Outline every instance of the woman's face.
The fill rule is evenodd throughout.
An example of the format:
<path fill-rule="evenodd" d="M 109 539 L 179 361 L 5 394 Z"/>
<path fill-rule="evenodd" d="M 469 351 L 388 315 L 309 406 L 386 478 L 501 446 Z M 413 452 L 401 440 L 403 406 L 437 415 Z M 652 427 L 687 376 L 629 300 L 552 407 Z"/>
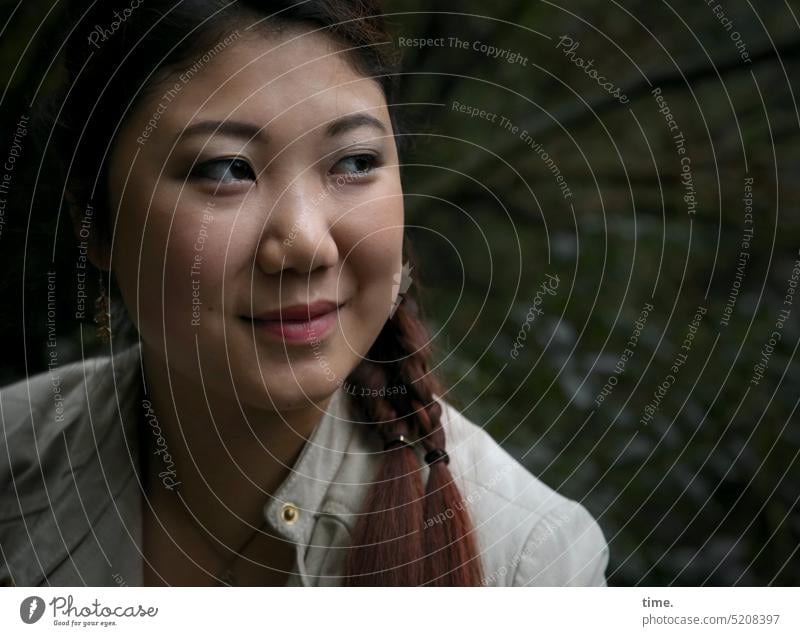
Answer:
<path fill-rule="evenodd" d="M 288 409 L 328 397 L 366 353 L 390 315 L 400 269 L 404 216 L 398 162 L 386 101 L 378 84 L 356 73 L 326 35 L 292 33 L 240 36 L 211 56 L 200 54 L 190 69 L 159 84 L 125 121 L 112 154 L 109 177 L 110 202 L 116 218 L 110 264 L 120 285 L 124 301 L 147 349 L 165 358 L 171 371 L 204 385 L 207 392 L 225 395 L 234 387 L 241 402 L 257 408 Z"/>

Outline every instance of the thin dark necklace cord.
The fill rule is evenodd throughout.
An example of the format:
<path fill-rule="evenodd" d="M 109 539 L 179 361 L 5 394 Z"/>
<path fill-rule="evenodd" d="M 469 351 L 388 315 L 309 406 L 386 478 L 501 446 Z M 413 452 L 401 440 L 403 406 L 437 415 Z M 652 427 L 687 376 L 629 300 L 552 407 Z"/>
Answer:
<path fill-rule="evenodd" d="M 264 527 L 266 523 L 266 520 L 257 528 L 246 537 L 246 539 L 235 552 L 224 546 L 230 552 L 227 554 L 220 549 L 220 545 L 225 545 L 206 529 L 198 520 L 187 504 L 180 491 L 180 487 L 178 485 L 175 490 L 177 496 L 181 502 L 188 517 L 197 530 L 202 534 L 212 548 L 223 561 L 225 565 L 220 576 L 215 577 L 217 585 L 234 586 L 238 585 L 233 568 L 247 548 Z"/>
<path fill-rule="evenodd" d="M 235 565 L 242 556 L 243 552 L 248 548 L 255 538 L 265 527 L 266 521 L 248 535 L 240 547 L 234 552 L 225 546 L 227 553 L 222 550 L 218 544 L 224 545 L 201 524 L 189 507 L 180 490 L 179 484 L 174 487 L 174 491 L 180 501 L 187 516 L 195 527 L 225 564 L 221 575 L 215 577 L 215 585 L 234 586 L 238 585 L 233 569 Z M 150 456 L 152 437 L 149 433 L 147 423 L 143 421 L 139 429 L 140 461 L 142 470 L 150 481 L 151 474 Z M 146 390 L 141 382 L 139 388 L 140 404 L 146 397 Z"/>

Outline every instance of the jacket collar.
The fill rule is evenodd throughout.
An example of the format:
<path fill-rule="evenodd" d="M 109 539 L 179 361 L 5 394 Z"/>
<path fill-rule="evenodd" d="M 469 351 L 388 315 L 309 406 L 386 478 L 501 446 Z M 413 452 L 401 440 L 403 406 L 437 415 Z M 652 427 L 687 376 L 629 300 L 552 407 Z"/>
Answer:
<path fill-rule="evenodd" d="M 25 547 L 9 557 L 9 568 L 27 585 L 40 585 L 48 575 L 71 558 L 72 552 L 101 524 L 119 528 L 119 540 L 112 542 L 125 550 L 135 550 L 141 559 L 141 536 L 143 484 L 140 473 L 141 399 L 142 374 L 141 349 L 138 345 L 105 358 L 92 359 L 72 369 L 71 390 L 64 395 L 65 410 L 63 427 L 72 439 L 66 440 L 68 473 L 52 477 L 60 486 L 51 495 L 45 509 L 31 525 L 25 524 L 30 540 L 20 541 Z M 363 432 L 350 415 L 349 398 L 343 389 L 338 388 L 288 476 L 264 504 L 264 517 L 272 531 L 301 547 L 309 545 L 314 527 L 324 501 L 341 468 L 355 435 Z M 298 513 L 293 523 L 287 523 L 283 513 L 286 506 L 296 507 Z M 133 572 L 128 577 L 129 584 L 141 585 L 141 574 Z M 115 556 L 98 552 L 95 559 L 102 564 Z M 344 500 L 340 509 L 349 518 L 352 512 Z M 32 425 L 47 425 L 46 421 L 35 420 Z M 298 559 L 302 576 L 302 560 Z"/>
<path fill-rule="evenodd" d="M 264 507 L 264 517 L 271 527 L 285 538 L 298 543 L 307 543 L 311 536 L 314 516 L 318 511 L 347 453 L 348 447 L 356 430 L 356 422 L 350 419 L 349 399 L 343 389 L 339 388 L 333 394 L 325 412 L 320 414 L 320 420 L 312 431 L 289 475 L 273 494 L 269 495 Z M 137 458 L 127 466 L 124 477 L 131 478 L 134 466 L 139 477 L 139 447 L 142 433 L 140 416 L 141 404 L 137 404 L 138 387 L 135 383 L 142 373 L 141 358 L 141 347 L 137 346 L 125 353 L 119 365 L 124 381 L 119 385 L 133 394 L 120 397 L 120 403 L 128 409 L 121 418 L 131 447 L 130 458 Z M 295 506 L 300 513 L 294 523 L 288 524 L 283 521 L 282 511 L 286 505 Z"/>
<path fill-rule="evenodd" d="M 352 438 L 356 431 L 356 423 L 350 420 L 347 397 L 342 389 L 338 389 L 333 395 L 325 412 L 311 434 L 290 474 L 268 499 L 264 507 L 265 518 L 272 528 L 286 539 L 302 545 L 309 544 L 316 519 L 345 458 Z M 299 513 L 295 522 L 286 523 L 282 515 L 285 506 L 295 506 Z"/>

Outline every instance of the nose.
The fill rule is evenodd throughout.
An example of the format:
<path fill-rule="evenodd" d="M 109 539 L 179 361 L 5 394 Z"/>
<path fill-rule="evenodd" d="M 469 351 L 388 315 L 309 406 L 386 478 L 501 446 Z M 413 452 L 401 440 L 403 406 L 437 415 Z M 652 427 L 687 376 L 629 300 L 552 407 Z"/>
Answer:
<path fill-rule="evenodd" d="M 293 270 L 302 274 L 307 274 L 319 268 L 332 267 L 336 265 L 339 257 L 337 245 L 331 232 L 331 220 L 327 207 L 323 204 L 325 192 L 314 192 L 315 188 L 293 183 L 270 207 L 258 250 L 257 259 L 259 267 L 267 274 L 277 274 L 284 270 Z"/>

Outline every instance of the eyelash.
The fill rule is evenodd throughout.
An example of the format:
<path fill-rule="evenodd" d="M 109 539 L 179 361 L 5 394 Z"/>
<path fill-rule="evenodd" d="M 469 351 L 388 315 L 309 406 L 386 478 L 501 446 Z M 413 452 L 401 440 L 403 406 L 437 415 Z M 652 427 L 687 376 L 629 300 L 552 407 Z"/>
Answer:
<path fill-rule="evenodd" d="M 256 180 L 255 174 L 247 159 L 235 156 L 216 159 L 204 162 L 194 167 L 189 176 L 194 178 L 211 180 L 221 185 L 229 185 L 237 181 Z M 360 170 L 338 172 L 331 170 L 331 174 L 358 174 L 359 177 L 368 175 L 381 165 L 379 156 L 375 154 L 362 152 L 347 156 L 340 159 L 334 164 L 334 168 L 344 161 L 350 160 L 367 159 L 370 167 Z M 240 169 L 244 168 L 250 173 L 244 178 L 224 181 L 225 176 L 229 175 L 234 166 Z M 221 165 L 226 167 L 222 177 L 209 176 L 208 169 Z"/>
<path fill-rule="evenodd" d="M 194 167 L 189 176 L 194 178 L 210 180 L 222 185 L 228 185 L 233 181 L 224 181 L 224 175 L 230 174 L 230 170 L 235 166 L 241 169 L 243 167 L 249 171 L 250 180 L 255 180 L 255 174 L 249 163 L 243 158 L 234 156 L 216 159 L 204 162 Z M 217 166 L 227 166 L 222 177 L 209 176 L 208 170 Z M 240 181 L 243 179 L 237 179 L 234 181 Z"/>
<path fill-rule="evenodd" d="M 344 157 L 337 162 L 334 167 L 343 161 L 357 159 L 368 159 L 371 165 L 365 170 L 356 170 L 349 173 L 350 174 L 368 175 L 381 165 L 379 156 L 375 154 L 362 152 Z M 335 172 L 332 171 L 333 174 L 340 174 Z"/>

